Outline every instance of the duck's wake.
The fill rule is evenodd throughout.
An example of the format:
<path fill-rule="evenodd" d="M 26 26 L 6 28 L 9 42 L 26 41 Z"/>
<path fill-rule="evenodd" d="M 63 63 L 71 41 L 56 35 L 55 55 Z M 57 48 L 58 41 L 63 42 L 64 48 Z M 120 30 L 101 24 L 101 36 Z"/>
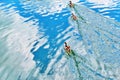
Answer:
<path fill-rule="evenodd" d="M 76 61 L 78 58 L 78 63 L 80 60 L 79 66 L 81 74 L 82 77 L 83 75 L 83 80 L 91 79 L 96 80 L 118 80 L 120 79 L 119 75 L 120 69 L 120 57 L 119 59 L 120 51 L 120 23 L 117 22 L 113 20 L 106 18 L 101 15 L 100 15 L 89 9 L 81 5 L 74 4 L 74 6 L 69 9 L 76 15 L 77 19 L 71 19 L 70 17 L 69 21 L 74 27 L 78 29 L 78 31 L 82 37 L 83 45 L 85 45 L 85 48 L 88 54 L 85 55 L 85 58 L 83 55 L 83 60 L 82 60 L 78 57 L 76 57 Z M 74 57 L 73 60 L 75 60 Z M 84 60 L 85 62 L 82 61 Z"/>

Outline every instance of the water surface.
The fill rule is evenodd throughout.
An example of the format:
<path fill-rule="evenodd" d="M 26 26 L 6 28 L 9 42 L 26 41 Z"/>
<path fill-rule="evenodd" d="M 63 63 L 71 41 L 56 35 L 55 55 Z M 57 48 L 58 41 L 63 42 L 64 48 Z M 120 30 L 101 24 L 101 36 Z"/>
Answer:
<path fill-rule="evenodd" d="M 81 72 L 83 74 L 85 80 L 104 80 L 106 76 L 111 78 L 106 78 L 109 79 L 118 80 L 120 79 L 119 74 L 120 70 L 119 61 L 119 49 L 120 45 L 119 42 L 119 28 L 120 26 L 115 27 L 117 28 L 112 28 L 106 27 L 106 31 L 100 32 L 102 37 L 106 39 L 106 36 L 102 36 L 102 34 L 107 34 L 107 36 L 111 38 L 107 40 L 113 39 L 116 40 L 116 44 L 113 42 L 116 46 L 116 49 L 113 50 L 118 52 L 114 53 L 114 55 L 104 55 L 103 56 L 106 61 L 107 62 L 103 62 L 101 58 L 96 57 L 96 55 L 88 53 L 87 49 L 86 51 L 86 46 L 90 45 L 94 45 L 88 43 L 88 40 L 92 38 L 87 38 L 87 40 L 83 40 L 76 26 L 70 24 L 74 24 L 74 23 L 70 21 L 71 10 L 66 6 L 68 2 L 69 1 L 59 0 L 44 0 L 46 1 L 40 0 L 6 0 L 8 1 L 1 0 L 0 3 L 0 57 L 0 79 L 3 80 L 77 80 L 78 78 L 78 74 L 76 68 L 72 59 L 67 59 L 64 54 L 65 54 L 63 47 L 64 42 L 66 41 L 76 53 L 83 56 L 83 58 L 91 61 L 91 63 L 87 62 L 85 63 L 89 65 L 85 65 L 82 63 L 82 66 L 80 66 Z M 104 15 L 100 17 L 107 17 L 107 20 L 110 19 L 111 25 L 116 26 L 114 25 L 120 24 L 116 22 L 116 21 L 120 22 L 119 18 L 120 6 L 119 7 L 120 3 L 119 1 L 112 1 L 104 0 L 106 1 L 100 0 L 101 1 L 93 0 L 74 0 L 73 2 L 77 3 L 76 2 L 86 6 L 88 8 L 93 10 L 99 14 Z M 95 20 L 93 16 L 96 16 L 96 14 L 92 14 L 91 18 L 87 16 L 89 15 L 84 15 L 86 20 L 87 19 L 94 23 L 93 21 Z M 98 70 L 98 69 L 100 65 L 104 67 L 104 68 Z M 107 32 L 107 31 L 111 30 L 112 36 Z M 92 51 L 93 50 L 94 52 L 94 47 L 89 49 Z M 86 13 L 86 9 L 81 10 Z M 114 30 L 118 29 L 118 33 Z M 117 33 L 118 34 L 113 35 L 113 33 Z M 103 26 L 101 19 L 100 22 Z M 90 66 L 90 68 L 86 67 L 85 66 Z M 106 69 L 105 69 L 105 65 L 107 65 Z M 97 29 L 95 28 L 89 28 L 92 29 Z M 116 39 L 115 35 L 116 36 L 118 37 L 117 39 Z M 100 50 L 99 47 L 96 49 Z M 98 72 L 102 75 L 97 74 Z M 84 58 L 85 56 L 89 56 L 85 58 Z M 102 38 L 98 38 L 96 39 L 100 39 Z M 110 47 L 110 49 L 114 49 L 112 48 Z M 115 72 L 111 71 L 115 70 Z M 97 46 L 96 42 L 95 45 Z M 80 60 L 79 57 L 78 60 Z M 108 50 L 110 53 L 109 49 Z M 110 64 L 112 63 L 113 65 Z M 109 75 L 106 74 L 108 73 Z"/>

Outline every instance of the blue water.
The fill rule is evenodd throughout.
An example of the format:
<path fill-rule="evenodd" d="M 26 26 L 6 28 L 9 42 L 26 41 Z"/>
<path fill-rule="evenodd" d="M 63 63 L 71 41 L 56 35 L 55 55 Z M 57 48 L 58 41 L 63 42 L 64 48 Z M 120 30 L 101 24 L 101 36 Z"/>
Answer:
<path fill-rule="evenodd" d="M 74 62 L 72 59 L 68 59 L 65 57 L 65 53 L 63 48 L 64 45 L 63 45 L 66 40 L 73 50 L 74 49 L 76 53 L 81 54 L 84 57 L 86 56 L 86 59 L 90 61 L 93 61 L 89 63 L 89 62 L 85 62 L 86 64 L 83 63 L 82 62 L 80 67 L 84 80 L 119 80 L 120 79 L 119 74 L 120 74 L 120 62 L 119 61 L 120 60 L 119 47 L 120 47 L 119 38 L 117 38 L 112 35 L 112 38 L 111 38 L 111 35 L 106 32 L 112 31 L 111 34 L 114 34 L 115 33 L 114 30 L 117 30 L 113 28 L 113 31 L 107 27 L 106 27 L 107 29 L 104 30 L 107 30 L 107 31 L 98 32 L 98 31 L 95 32 L 99 35 L 101 35 L 100 37 L 106 37 L 102 33 L 105 34 L 107 37 L 110 37 L 111 40 L 113 39 L 116 40 L 118 43 L 113 43 L 113 44 L 116 44 L 112 46 L 115 47 L 115 48 L 112 48 L 116 53 L 114 53 L 114 56 L 113 55 L 103 55 L 102 57 L 96 57 L 96 55 L 104 54 L 102 52 L 104 52 L 106 49 L 110 49 L 110 50 L 107 50 L 108 52 L 110 52 L 111 48 L 105 48 L 102 47 L 102 49 L 103 51 L 100 51 L 100 49 L 101 47 L 99 47 L 97 49 L 99 49 L 98 51 L 98 53 L 100 53 L 101 52 L 101 54 L 95 54 L 92 51 L 95 51 L 96 49 L 94 46 L 99 45 L 95 42 L 96 45 L 95 45 L 90 42 L 89 39 L 91 39 L 91 38 L 84 40 L 87 36 L 86 36 L 82 38 L 81 34 L 79 33 L 79 30 L 75 27 L 75 25 L 78 25 L 71 22 L 70 17 L 71 16 L 71 10 L 67 7 L 68 0 L 67 1 L 64 1 L 64 0 L 56 0 L 55 2 L 54 0 L 45 0 L 44 2 L 43 0 L 2 0 L 0 1 L 0 80 L 80 80 L 78 79 L 78 75 L 75 67 Z M 120 16 L 119 15 L 120 14 L 120 1 L 117 1 L 117 0 L 100 0 L 100 1 L 97 1 L 97 0 L 75 0 L 73 1 L 74 3 L 79 3 L 79 5 L 83 5 L 90 9 L 103 16 L 100 17 L 107 17 L 107 19 L 110 19 L 110 22 L 105 24 L 105 25 L 108 25 L 110 22 L 112 23 L 110 25 L 117 26 L 118 29 L 117 28 L 118 32 L 116 31 L 117 34 L 116 34 L 119 37 L 119 31 L 120 26 L 118 25 L 120 21 Z M 95 18 L 94 18 L 95 16 L 98 16 L 93 14 L 94 17 L 93 18 L 84 15 L 84 17 L 89 17 L 84 19 L 88 19 L 88 21 L 91 21 L 91 23 L 93 22 L 94 24 Z M 93 47 L 88 49 L 88 47 L 89 45 L 93 45 Z M 87 10 L 87 9 L 82 10 L 84 11 L 84 13 L 87 13 L 87 11 L 84 10 Z M 102 69 L 96 69 L 99 68 L 100 65 Z M 102 41 L 106 41 L 108 39 L 104 38 L 105 40 Z M 106 46 L 105 44 L 103 44 L 101 46 Z M 85 33 L 84 29 L 82 33 Z M 90 36 L 89 33 L 86 33 L 89 36 Z M 103 26 L 102 21 L 100 22 Z M 105 60 L 105 63 L 102 61 Z M 83 24 L 83 26 L 87 24 Z M 78 11 L 79 11 L 79 8 L 78 8 Z M 93 29 L 96 29 L 96 28 L 93 28 Z M 90 31 L 90 33 L 93 33 Z M 110 40 L 110 43 L 112 44 Z M 89 55 L 86 55 L 86 54 L 89 54 Z M 114 69 L 111 68 L 113 67 Z M 94 19 L 93 21 L 92 19 Z M 91 27 L 90 29 L 92 29 Z M 109 29 L 108 31 L 107 29 Z M 83 34 L 84 36 L 85 34 Z M 98 40 L 102 38 L 100 38 Z M 88 49 L 87 51 L 86 49 Z M 93 56 L 92 58 L 91 56 Z M 114 65 L 113 63 L 115 63 Z M 89 64 L 88 66 L 87 64 Z M 113 64 L 112 66 L 111 64 Z M 109 44 L 109 41 L 108 41 Z M 110 54 L 110 53 L 107 53 Z M 87 30 L 87 28 L 86 29 Z M 79 60 L 79 58 L 78 59 Z M 103 68 L 104 67 L 104 69 Z"/>

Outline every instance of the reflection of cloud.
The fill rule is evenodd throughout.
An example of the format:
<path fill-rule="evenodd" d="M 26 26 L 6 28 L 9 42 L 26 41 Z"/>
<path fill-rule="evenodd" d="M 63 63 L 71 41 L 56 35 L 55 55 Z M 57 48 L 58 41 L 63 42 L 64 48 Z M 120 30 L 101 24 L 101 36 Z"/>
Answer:
<path fill-rule="evenodd" d="M 22 7 L 25 9 L 30 9 L 28 10 L 34 9 L 35 12 L 42 14 L 42 16 L 45 15 L 43 16 L 50 15 L 56 13 L 62 12 L 60 11 L 64 8 L 65 8 L 69 1 L 70 0 L 48 0 L 38 1 L 40 0 L 36 1 L 31 1 L 33 0 L 29 1 L 21 2 L 24 6 Z M 80 1 L 78 0 L 71 0 L 73 3 Z"/>
<path fill-rule="evenodd" d="M 1 50 L 0 51 L 0 55 L 4 55 L 0 58 L 0 79 L 4 80 L 8 79 L 15 80 L 20 76 L 22 80 L 25 80 L 31 72 L 35 67 L 35 62 L 33 61 L 33 57 L 34 57 L 32 53 L 31 52 L 31 48 L 32 50 L 34 43 L 35 45 L 37 38 L 38 40 L 38 34 L 37 36 L 38 30 L 36 25 L 31 25 L 35 22 L 30 21 L 26 23 L 23 21 L 27 20 L 16 13 L 10 10 L 11 13 L 7 12 L 9 14 L 7 15 L 1 11 L 0 16 L 0 35 L 3 35 L 1 36 L 0 37 L 0 46 Z M 4 76 L 1 79 L 1 75 L 6 75 Z M 21 74 L 23 75 L 20 75 Z"/>
<path fill-rule="evenodd" d="M 64 8 L 65 8 L 69 1 L 70 0 L 47 0 L 43 2 L 46 3 L 45 5 L 44 3 L 45 7 L 48 7 L 47 8 L 50 13 L 51 12 L 57 12 L 55 11 L 59 12 Z M 78 0 L 71 0 L 73 2 L 75 2 L 73 3 L 80 1 Z M 46 5 L 47 3 L 49 5 L 46 6 Z"/>
<path fill-rule="evenodd" d="M 111 0 L 88 0 L 88 1 L 93 3 L 106 5 L 106 6 L 114 4 L 113 3 L 113 1 Z"/>

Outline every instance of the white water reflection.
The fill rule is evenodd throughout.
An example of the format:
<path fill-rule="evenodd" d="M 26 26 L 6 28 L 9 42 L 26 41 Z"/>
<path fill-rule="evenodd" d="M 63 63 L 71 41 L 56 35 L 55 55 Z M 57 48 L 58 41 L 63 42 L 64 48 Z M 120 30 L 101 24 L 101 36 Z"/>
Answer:
<path fill-rule="evenodd" d="M 87 54 L 86 48 L 83 42 L 81 41 L 80 36 L 77 29 L 74 29 L 74 26 L 68 26 L 64 30 L 64 27 L 67 22 L 66 15 L 67 17 L 69 13 L 67 13 L 66 10 L 62 10 L 66 7 L 69 0 L 50 0 L 44 0 L 46 1 L 40 0 L 24 0 L 20 0 L 21 4 L 19 6 L 20 10 L 22 7 L 22 10 L 17 11 L 13 10 L 17 7 L 11 7 L 11 5 L 7 5 L 2 7 L 0 7 L 2 11 L 0 11 L 0 35 L 1 33 L 0 40 L 0 79 L 3 80 L 18 80 L 16 79 L 25 80 L 73 80 L 77 80 L 77 72 L 74 63 L 72 59 L 68 59 L 64 56 L 63 46 L 62 46 L 64 41 L 68 42 L 69 45 L 71 45 L 71 48 L 74 49 L 77 54 L 81 56 L 85 56 L 87 58 L 84 59 L 88 58 L 89 62 L 86 62 L 91 68 L 92 69 L 96 71 L 100 71 L 104 76 L 107 76 L 106 70 L 108 70 L 108 72 L 111 78 L 115 77 L 116 76 L 119 80 L 119 76 L 118 75 L 114 75 L 113 72 L 115 72 L 115 74 L 119 74 L 120 69 L 115 67 L 119 65 L 114 64 L 115 68 L 115 71 L 113 71 L 109 68 L 106 69 L 106 67 L 103 62 L 99 61 L 96 57 L 86 56 Z M 86 65 L 81 64 L 80 67 L 83 74 L 87 75 L 90 75 L 85 78 L 87 80 L 88 78 L 92 80 L 101 80 L 104 79 L 95 75 L 95 72 L 90 71 L 87 67 L 83 67 L 86 66 Z M 61 23 L 58 23 L 57 26 L 52 24 L 48 25 L 38 26 L 39 23 L 43 24 L 47 24 L 48 17 L 46 21 L 42 22 L 42 20 L 47 16 L 51 16 L 49 15 L 54 15 L 50 17 L 52 22 L 53 21 L 57 21 L 57 22 L 61 21 Z M 26 18 L 20 16 L 20 13 L 25 13 L 28 17 Z M 55 15 L 55 13 L 63 13 L 61 12 L 66 12 L 61 16 L 59 14 Z M 37 15 L 32 13 L 38 13 L 38 15 L 41 14 L 35 18 L 33 18 L 33 16 Z M 91 16 L 85 19 L 92 19 L 91 21 L 96 18 L 92 18 L 92 16 Z M 49 60 L 49 62 L 40 60 L 38 59 L 45 59 Z M 78 0 L 72 0 L 74 3 L 80 1 Z M 66 21 L 65 23 L 64 20 L 60 20 L 63 16 Z M 33 55 L 35 51 L 39 55 Z M 113 60 L 113 61 L 117 62 L 118 58 L 117 58 Z M 36 56 L 38 60 L 33 60 Z M 52 33 L 57 34 L 53 37 Z M 43 73 L 39 72 L 44 69 Z M 59 20 L 58 16 L 62 17 Z M 105 13 L 105 10 L 102 12 Z M 45 71 L 44 67 L 46 67 Z M 43 18 L 39 17 L 42 16 Z M 55 18 L 54 20 L 51 19 Z M 41 21 L 38 20 L 41 19 Z M 58 32 L 58 34 L 55 33 Z M 94 20 L 93 23 L 94 25 Z M 52 54 L 55 53 L 54 55 Z M 87 17 L 87 13 L 86 16 Z"/>
<path fill-rule="evenodd" d="M 40 36 L 40 34 L 38 37 L 38 27 L 34 25 L 35 26 L 31 25 L 35 22 L 31 22 L 25 23 L 24 22 L 26 19 L 22 17 L 18 14 L 12 9 L 10 10 L 9 8 L 9 12 L 8 11 L 6 12 L 0 11 L 0 35 L 1 33 L 0 40 L 0 49 L 1 47 L 0 54 L 0 79 L 3 80 L 14 80 L 19 79 L 19 77 L 23 80 L 27 79 L 27 78 L 31 72 L 35 67 L 35 62 L 33 61 L 33 57 L 34 57 L 31 52 L 31 48 L 32 49 L 34 44 L 36 41 Z M 7 14 L 10 12 L 13 12 L 9 14 Z"/>
<path fill-rule="evenodd" d="M 66 9 L 66 5 L 69 1 L 70 0 L 48 0 L 42 1 L 38 0 L 34 1 L 30 0 L 26 1 L 27 0 L 22 0 L 20 1 L 23 6 L 24 9 L 28 9 L 30 12 L 31 10 L 36 12 L 37 13 L 42 14 L 42 16 L 46 16 L 53 15 L 56 13 L 60 13 L 65 7 Z M 78 0 L 71 0 L 71 1 L 76 2 L 80 1 Z"/>
<path fill-rule="evenodd" d="M 21 12 L 17 10 L 17 11 L 14 10 L 16 7 L 7 8 L 3 6 L 0 8 L 2 9 L 0 15 L 0 26 L 1 26 L 0 30 L 1 30 L 0 34 L 2 34 L 2 36 L 0 36 L 0 48 L 2 49 L 0 55 L 1 55 L 0 62 L 0 79 L 3 80 L 18 80 L 16 79 L 25 80 L 42 80 L 49 80 L 58 79 L 58 76 L 55 75 L 55 71 L 54 73 L 52 76 L 47 74 L 52 70 L 53 72 L 54 70 L 54 66 L 56 63 L 60 55 L 62 58 L 61 53 L 62 45 L 58 51 L 57 47 L 54 49 L 50 49 L 49 50 L 50 46 L 48 39 L 46 39 L 50 37 L 48 34 L 47 37 L 44 33 L 44 29 L 43 31 L 42 26 L 38 28 L 37 24 L 38 24 L 37 20 L 38 19 L 31 19 L 33 16 L 30 15 L 30 17 L 25 18 L 21 16 L 20 15 Z M 40 73 L 40 70 L 43 70 L 45 62 L 41 63 L 43 62 L 39 60 L 32 60 L 37 56 L 33 55 L 33 52 L 35 52 L 40 49 L 38 48 L 43 48 L 47 50 L 48 52 L 45 53 L 41 51 L 39 52 L 37 52 L 40 56 L 45 54 L 48 53 L 50 53 L 44 57 L 51 59 L 47 66 L 47 67 L 44 73 Z M 64 34 L 60 35 L 59 36 L 56 40 L 62 38 L 65 40 L 70 37 L 64 37 L 64 35 Z M 52 55 L 52 51 L 56 51 L 55 55 L 53 57 Z M 32 7 L 24 5 L 26 6 L 21 6 L 24 8 L 28 7 L 27 9 Z M 36 8 L 34 10 L 34 8 L 30 10 L 27 10 L 29 11 L 31 15 L 31 12 L 35 10 Z M 70 31 L 70 27 L 68 30 L 63 33 L 69 33 L 68 32 Z M 61 43 L 61 40 L 58 40 L 60 41 L 55 43 Z M 63 25 L 59 25 L 58 28 L 59 28 Z M 40 65 L 37 67 L 36 63 Z M 66 14 L 68 13 L 64 13 Z M 63 15 L 65 16 L 67 15 Z M 39 29 L 39 33 L 38 31 Z M 44 58 L 43 56 L 42 58 Z M 25 13 L 24 11 L 25 14 L 27 11 Z M 44 45 L 46 46 L 43 46 Z"/>
<path fill-rule="evenodd" d="M 102 4 L 108 6 L 113 5 L 114 4 L 113 0 L 87 0 L 87 1 L 97 4 Z"/>

